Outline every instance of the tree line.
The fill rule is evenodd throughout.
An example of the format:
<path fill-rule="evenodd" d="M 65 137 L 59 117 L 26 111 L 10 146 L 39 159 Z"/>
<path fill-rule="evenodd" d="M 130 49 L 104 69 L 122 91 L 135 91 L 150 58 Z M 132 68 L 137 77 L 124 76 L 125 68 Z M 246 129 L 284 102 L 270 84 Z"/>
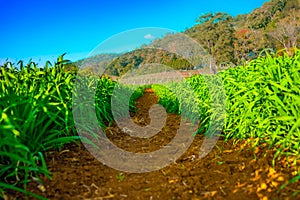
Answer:
<path fill-rule="evenodd" d="M 145 45 L 140 48 L 122 55 L 106 56 L 106 58 L 113 58 L 101 60 L 93 63 L 90 69 L 99 67 L 103 68 L 105 64 L 107 74 L 112 75 L 119 76 L 125 73 L 130 69 L 135 68 L 142 64 L 153 63 L 159 63 L 170 66 L 174 69 L 192 69 L 205 67 L 209 67 L 216 72 L 216 67 L 240 65 L 258 57 L 262 51 L 267 49 L 270 51 L 276 52 L 283 49 L 293 55 L 293 47 L 299 47 L 300 35 L 300 0 L 272 0 L 264 3 L 261 7 L 254 10 L 248 14 L 243 14 L 233 17 L 226 13 L 222 12 L 201 14 L 193 27 L 187 29 L 182 33 L 198 42 L 207 53 L 196 52 L 200 55 L 192 59 L 200 60 L 209 55 L 208 61 L 200 63 L 195 66 L 180 55 L 161 49 L 149 48 L 159 46 L 170 46 L 170 42 L 175 34 L 168 34 L 163 38 L 154 40 L 150 45 Z M 174 52 L 178 49 L 188 49 L 189 45 L 173 45 Z"/>

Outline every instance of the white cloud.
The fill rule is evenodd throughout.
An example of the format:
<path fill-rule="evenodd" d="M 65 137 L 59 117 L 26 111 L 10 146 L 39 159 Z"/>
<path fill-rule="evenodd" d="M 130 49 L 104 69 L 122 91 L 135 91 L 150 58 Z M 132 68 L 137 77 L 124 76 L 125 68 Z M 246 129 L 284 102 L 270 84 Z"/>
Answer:
<path fill-rule="evenodd" d="M 150 34 L 148 34 L 143 37 L 146 39 L 154 39 L 156 37 Z"/>

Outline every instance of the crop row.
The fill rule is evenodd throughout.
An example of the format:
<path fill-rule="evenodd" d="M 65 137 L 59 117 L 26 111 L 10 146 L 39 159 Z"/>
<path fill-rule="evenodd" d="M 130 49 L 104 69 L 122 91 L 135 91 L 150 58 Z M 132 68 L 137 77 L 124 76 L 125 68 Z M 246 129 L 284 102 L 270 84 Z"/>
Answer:
<path fill-rule="evenodd" d="M 215 75 L 197 75 L 179 83 L 173 83 L 164 86 L 160 85 L 151 86 L 159 97 L 159 103 L 165 107 L 167 111 L 180 114 L 184 110 L 194 116 L 199 114 L 199 118 L 201 127 L 198 133 L 206 131 L 213 123 L 222 128 L 222 135 L 225 139 L 236 138 L 256 138 L 257 144 L 260 142 L 267 142 L 272 147 L 276 147 L 277 151 L 276 156 L 283 154 L 292 155 L 299 155 L 300 135 L 300 50 L 296 50 L 294 57 L 285 56 L 279 56 L 268 54 L 250 62 L 245 66 L 241 66 L 223 71 Z M 190 119 L 190 114 L 184 117 Z M 193 90 L 194 96 L 190 95 Z M 186 86 L 188 81 L 190 87 Z"/>
<path fill-rule="evenodd" d="M 49 62 L 44 69 L 38 68 L 35 63 L 30 63 L 25 66 L 20 62 L 20 68 L 16 68 L 9 61 L 0 68 L 0 196 L 3 190 L 12 189 L 29 194 L 26 190 L 26 185 L 33 180 L 39 182 L 40 173 L 50 178 L 44 157 L 47 151 L 54 148 L 61 148 L 63 144 L 81 139 L 76 130 L 94 131 L 95 117 L 98 125 L 103 129 L 117 119 L 124 117 L 126 113 L 135 111 L 134 101 L 143 94 L 143 87 L 131 87 L 119 84 L 106 77 L 89 76 L 66 70 L 69 63 L 60 56 L 53 67 L 49 67 Z M 300 50 L 296 50 L 294 57 L 272 55 L 268 54 L 250 62 L 245 66 L 231 68 L 216 75 L 197 75 L 179 82 L 165 85 L 151 85 L 159 97 L 159 103 L 163 105 L 167 111 L 183 115 L 185 119 L 200 124 L 198 132 L 210 135 L 215 133 L 220 134 L 226 139 L 237 138 L 256 138 L 257 144 L 264 142 L 277 149 L 276 156 L 283 154 L 299 156 L 300 128 Z M 113 105 L 117 108 L 112 110 Z M 128 104 L 124 106 L 124 102 Z"/>
<path fill-rule="evenodd" d="M 18 68 L 9 62 L 0 67 L 0 196 L 3 195 L 3 191 L 7 189 L 11 189 L 31 195 L 38 198 L 43 198 L 33 194 L 29 193 L 26 189 L 27 184 L 32 181 L 36 181 L 41 184 L 40 174 L 50 178 L 50 173 L 47 169 L 45 158 L 47 150 L 61 148 L 64 144 L 82 139 L 77 133 L 76 129 L 79 128 L 74 124 L 73 107 L 79 108 L 82 112 L 86 112 L 87 108 L 85 105 L 94 106 L 100 127 L 104 128 L 112 122 L 113 118 L 110 105 L 111 101 L 111 97 L 115 87 L 123 88 L 122 91 L 131 91 L 133 94 L 128 106 L 131 111 L 135 111 L 134 100 L 143 94 L 142 89 L 136 90 L 132 88 L 120 85 L 108 78 L 104 77 L 102 78 L 82 75 L 82 76 L 73 71 L 68 71 L 67 68 L 69 61 L 65 60 L 60 56 L 54 66 L 47 64 L 45 68 L 38 68 L 36 64 L 31 62 L 24 66 L 22 62 Z M 81 87 L 94 91 L 95 96 L 91 99 L 85 99 L 84 94 L 77 91 Z M 76 96 L 80 97 L 82 101 L 77 104 L 71 100 Z M 124 94 L 118 94 L 118 101 L 122 101 Z M 75 89 L 74 84 L 76 81 L 81 83 Z"/>

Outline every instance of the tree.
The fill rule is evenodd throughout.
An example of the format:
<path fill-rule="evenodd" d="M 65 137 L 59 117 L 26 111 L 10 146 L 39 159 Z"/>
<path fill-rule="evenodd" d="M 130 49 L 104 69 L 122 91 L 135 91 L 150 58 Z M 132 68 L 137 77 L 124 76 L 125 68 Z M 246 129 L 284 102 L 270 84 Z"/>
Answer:
<path fill-rule="evenodd" d="M 269 32 L 269 35 L 273 38 L 279 43 L 278 48 L 283 48 L 287 50 L 292 48 L 296 46 L 299 41 L 300 37 L 300 13 L 298 12 L 294 9 L 292 9 L 289 15 L 286 17 L 278 21 L 276 25 L 275 29 Z"/>
<path fill-rule="evenodd" d="M 251 56 L 250 54 L 251 52 L 251 48 L 252 42 L 250 39 L 252 34 L 253 34 L 252 30 L 244 28 L 237 30 L 234 35 L 235 35 L 236 40 L 234 42 L 234 50 L 235 48 L 234 54 L 235 58 L 238 62 L 239 65 L 241 61 L 245 61 L 250 60 Z"/>
<path fill-rule="evenodd" d="M 205 13 L 201 15 L 200 15 L 196 21 L 198 24 L 203 24 L 207 22 L 213 18 L 215 16 L 211 13 Z"/>
<path fill-rule="evenodd" d="M 269 36 L 265 33 L 264 29 L 251 29 L 244 28 L 237 30 L 234 35 L 236 39 L 235 38 L 234 45 L 234 54 L 236 62 L 236 64 L 240 64 L 245 61 L 248 61 L 257 57 L 262 50 L 268 48 L 274 49 L 272 41 L 267 37 Z"/>
<path fill-rule="evenodd" d="M 224 62 L 234 62 L 234 49 L 233 42 L 234 38 L 233 36 L 234 30 L 232 22 L 232 17 L 226 13 L 219 12 L 214 14 L 210 13 L 202 15 L 200 15 L 197 21 L 198 23 L 193 28 L 187 30 L 186 33 L 199 42 L 207 51 L 210 54 L 211 58 L 209 62 L 209 65 L 211 72 L 216 73 L 216 65 L 220 64 Z"/>
<path fill-rule="evenodd" d="M 267 28 L 267 27 L 271 21 L 273 21 L 281 11 L 285 8 L 287 1 L 288 0 L 272 0 L 272 1 L 264 3 L 260 8 L 256 9 L 250 14 L 248 15 L 247 20 L 248 24 L 248 28 L 253 29 L 263 29 Z"/>

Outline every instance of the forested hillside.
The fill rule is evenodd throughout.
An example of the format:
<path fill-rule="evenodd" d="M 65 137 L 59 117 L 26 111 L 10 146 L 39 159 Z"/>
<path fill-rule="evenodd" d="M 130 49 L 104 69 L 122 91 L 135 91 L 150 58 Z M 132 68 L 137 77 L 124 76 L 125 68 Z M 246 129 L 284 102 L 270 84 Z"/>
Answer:
<path fill-rule="evenodd" d="M 141 64 L 154 63 L 158 63 L 166 65 L 175 69 L 190 69 L 206 67 L 214 68 L 215 71 L 222 69 L 221 66 L 233 66 L 242 64 L 257 57 L 263 50 L 267 50 L 275 52 L 284 49 L 290 54 L 293 54 L 293 47 L 299 47 L 300 35 L 300 0 L 272 0 L 269 2 L 264 3 L 261 7 L 254 10 L 248 14 L 238 15 L 233 17 L 226 13 L 219 12 L 217 13 L 206 13 L 199 16 L 194 26 L 184 31 L 183 33 L 195 40 L 201 45 L 210 56 L 209 67 L 206 62 L 201 62 L 195 66 L 183 58 L 173 53 L 166 51 L 153 48 L 159 46 L 166 46 L 174 34 L 168 34 L 163 38 L 154 40 L 150 45 L 145 45 L 140 48 L 128 53 L 122 55 L 110 54 L 104 54 L 83 60 L 83 62 L 92 64 L 86 70 L 91 70 L 99 72 L 99 68 L 107 67 L 106 73 L 116 76 L 120 76 L 131 68 L 137 67 Z M 198 57 L 194 58 L 199 60 L 207 55 L 200 53 Z M 174 50 L 176 53 L 176 48 L 186 48 L 179 44 Z"/>

